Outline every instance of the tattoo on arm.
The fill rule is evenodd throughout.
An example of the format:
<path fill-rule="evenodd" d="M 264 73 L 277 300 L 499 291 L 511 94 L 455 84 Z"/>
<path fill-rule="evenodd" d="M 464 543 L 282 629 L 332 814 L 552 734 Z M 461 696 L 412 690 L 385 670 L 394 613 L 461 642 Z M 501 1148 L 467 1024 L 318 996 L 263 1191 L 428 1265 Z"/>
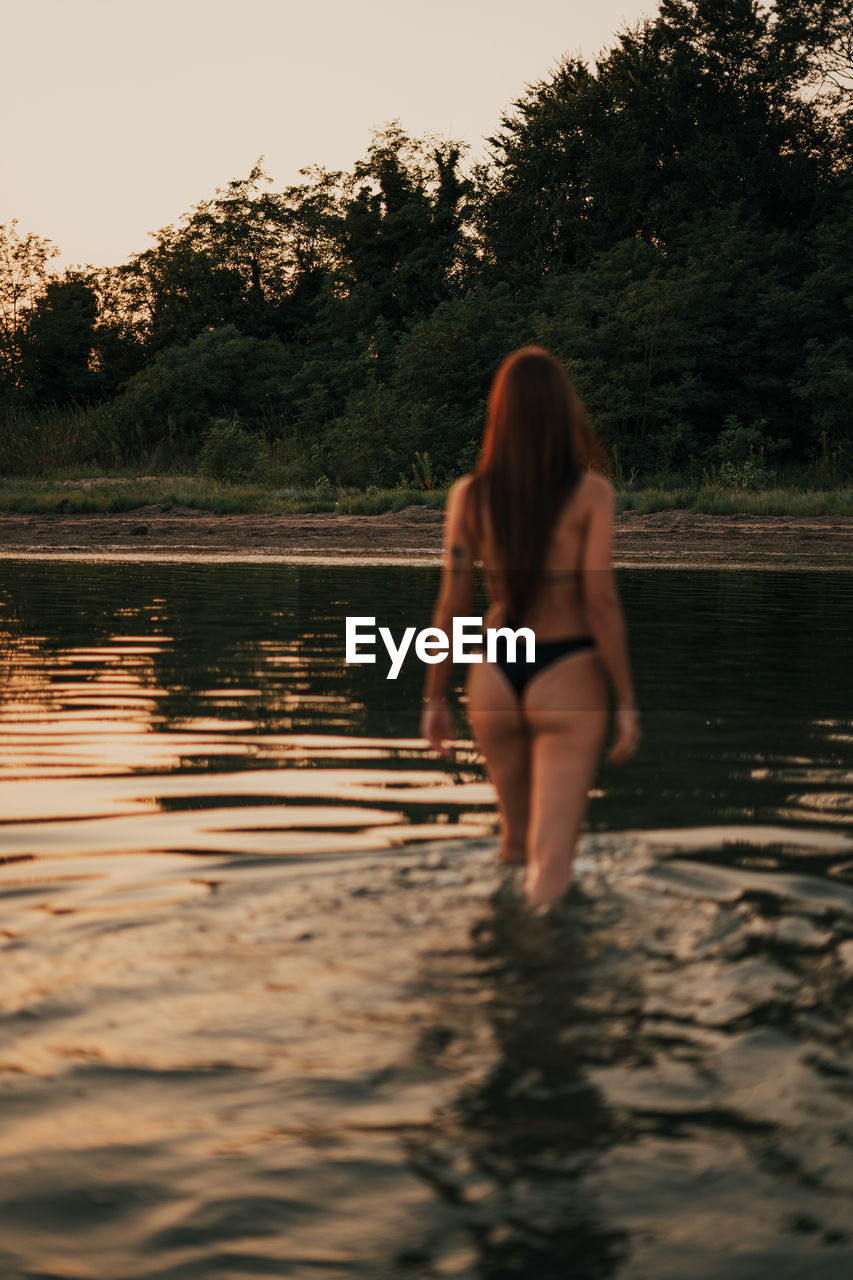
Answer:
<path fill-rule="evenodd" d="M 451 564 L 454 571 L 461 571 L 466 567 L 465 560 L 466 560 L 464 547 L 460 544 L 453 544 L 451 548 Z"/>

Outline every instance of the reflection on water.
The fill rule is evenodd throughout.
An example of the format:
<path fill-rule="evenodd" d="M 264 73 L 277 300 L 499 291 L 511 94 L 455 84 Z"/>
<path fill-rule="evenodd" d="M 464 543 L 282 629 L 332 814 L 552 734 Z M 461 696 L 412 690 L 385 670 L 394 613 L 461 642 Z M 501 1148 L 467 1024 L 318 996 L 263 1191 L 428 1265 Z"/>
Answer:
<path fill-rule="evenodd" d="M 526 918 L 494 866 L 492 794 L 470 742 L 450 765 L 430 758 L 415 737 L 422 670 L 410 662 L 394 684 L 377 668 L 342 663 L 346 614 L 426 626 L 436 583 L 433 570 L 257 566 L 4 563 L 0 568 L 0 874 L 3 1001 L 0 1028 L 0 1276 L 89 1278 L 301 1276 L 672 1277 L 850 1276 L 853 1181 L 853 767 L 848 653 L 853 579 L 841 574 L 627 571 L 621 578 L 646 733 L 641 756 L 624 770 L 604 766 L 594 793 L 574 903 L 547 921 Z"/>
<path fill-rule="evenodd" d="M 471 929 L 495 1045 L 491 1063 L 424 1132 L 410 1138 L 411 1159 L 449 1204 L 477 1249 L 472 1274 L 495 1276 L 693 1277 L 846 1276 L 853 1261 L 853 1068 L 853 891 L 843 890 L 816 902 L 810 880 L 771 876 L 742 883 L 737 873 L 650 861 L 647 852 L 622 846 L 598 855 L 572 905 L 543 927 L 524 920 L 512 903 L 496 901 Z M 464 982 L 445 961 L 438 964 L 446 991 L 459 1001 Z M 442 1023 L 447 1041 L 466 1034 L 458 1016 Z"/>
<path fill-rule="evenodd" d="M 416 734 L 422 667 L 409 660 L 396 682 L 385 679 L 385 667 L 344 664 L 344 618 L 352 612 L 396 624 L 427 625 L 436 581 L 433 570 L 272 566 L 56 565 L 4 562 L 0 579 L 1 693 L 0 816 L 16 829 L 4 832 L 4 844 L 37 857 L 102 853 L 247 854 L 334 852 L 397 844 L 404 838 L 484 831 L 493 824 L 493 802 L 471 743 L 464 743 L 453 766 L 427 758 Z M 851 817 L 849 622 L 853 590 L 846 575 L 763 572 L 628 571 L 622 578 L 647 737 L 640 757 L 627 769 L 603 768 L 589 822 L 597 830 L 767 822 L 837 826 Z"/>
<path fill-rule="evenodd" d="M 420 675 L 413 667 L 393 686 L 368 668 L 343 663 L 343 636 L 350 584 L 346 571 L 228 567 L 7 565 L 0 623 L 5 633 L 0 764 L 0 850 L 33 860 L 25 873 L 6 866 L 6 880 L 30 886 L 29 892 L 62 891 L 63 907 L 107 909 L 131 885 L 161 881 L 169 901 L 193 888 L 185 869 L 201 856 L 311 856 L 396 846 L 405 840 L 489 833 L 494 827 L 493 799 L 469 743 L 451 769 L 436 766 L 416 738 Z M 417 616 L 430 612 L 426 575 L 361 572 L 357 573 L 357 607 L 381 613 L 389 590 Z"/>

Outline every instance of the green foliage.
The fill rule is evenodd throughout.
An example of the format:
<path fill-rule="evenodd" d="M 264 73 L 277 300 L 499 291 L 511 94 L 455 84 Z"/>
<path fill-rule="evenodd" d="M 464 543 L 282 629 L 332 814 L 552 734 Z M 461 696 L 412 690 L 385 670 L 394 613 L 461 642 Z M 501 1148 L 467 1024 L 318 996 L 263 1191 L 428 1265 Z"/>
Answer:
<path fill-rule="evenodd" d="M 21 363 L 21 339 L 30 309 L 35 306 L 48 282 L 48 262 L 60 252 L 49 240 L 31 233 L 21 236 L 17 229 L 17 220 L 13 219 L 9 224 L 0 224 L 0 394 L 23 387 L 25 381 Z"/>
<path fill-rule="evenodd" d="M 726 417 L 716 443 L 709 450 L 710 455 L 721 463 L 740 464 L 757 455 L 763 456 L 765 451 L 772 454 L 782 449 L 788 442 L 774 440 L 766 434 L 767 422 L 763 420 L 748 426 L 741 423 L 735 414 Z"/>
<path fill-rule="evenodd" d="M 399 402 L 394 391 L 375 382 L 348 397 L 342 414 L 330 422 L 310 447 L 309 458 L 310 475 L 327 476 L 337 485 L 365 488 L 369 485 L 390 486 L 407 466 L 414 453 L 416 441 L 415 426 L 407 407 Z"/>
<path fill-rule="evenodd" d="M 617 493 L 624 494 L 633 488 L 637 473 L 636 468 L 632 468 L 630 474 L 626 476 L 619 450 L 619 445 L 616 441 L 612 447 L 610 456 L 613 464 L 613 482 Z"/>
<path fill-rule="evenodd" d="M 471 182 L 458 173 L 462 147 L 455 143 L 412 140 L 395 122 L 374 136 L 365 159 L 357 164 L 344 202 L 340 233 L 344 276 L 348 280 L 350 300 L 361 325 L 372 325 L 380 317 L 395 330 L 405 318 L 429 313 L 437 304 L 456 293 L 474 262 L 462 231 L 472 190 Z"/>
<path fill-rule="evenodd" d="M 164 443 L 172 455 L 194 456 L 213 420 L 237 417 L 249 427 L 258 426 L 266 419 L 278 420 L 286 406 L 288 379 L 293 362 L 286 348 L 275 339 L 262 340 L 241 335 L 233 326 L 203 332 L 187 346 L 172 348 L 159 354 L 149 367 L 132 377 L 115 404 L 114 416 L 120 430 L 126 457 L 143 457 Z"/>
<path fill-rule="evenodd" d="M 712 465 L 704 477 L 705 483 L 715 488 L 761 490 L 770 488 L 776 479 L 776 472 L 767 465 L 767 454 L 772 456 L 784 450 L 789 441 L 772 439 L 766 432 L 766 420 L 747 426 L 741 423 L 735 415 L 729 415 L 725 420 L 717 440 L 706 453 Z"/>
<path fill-rule="evenodd" d="M 383 490 L 402 478 L 431 494 L 477 463 L 490 379 L 507 351 L 532 341 L 549 347 L 569 366 L 613 461 L 623 497 L 707 481 L 716 503 L 732 486 L 755 493 L 788 469 L 809 465 L 815 482 L 844 484 L 853 460 L 853 122 L 849 88 L 853 17 L 842 0 L 810 5 L 801 0 L 662 0 L 657 16 L 625 29 L 593 64 L 571 57 L 526 92 L 498 124 L 488 163 L 465 168 L 462 147 L 452 141 L 409 137 L 396 122 L 377 133 L 350 174 L 307 169 L 298 185 L 274 192 L 260 162 L 155 236 L 153 245 L 120 267 L 51 278 L 49 242 L 0 227 L 0 465 L 19 471 L 79 463 L 187 466 L 204 448 L 205 465 L 249 475 L 238 449 L 213 444 L 226 423 L 265 439 L 264 477 L 275 485 L 306 488 L 317 502 L 335 502 L 341 485 Z"/>
<path fill-rule="evenodd" d="M 810 470 L 815 483 L 820 486 L 835 487 L 853 476 L 853 468 L 851 464 L 853 457 L 853 442 L 848 441 L 847 445 L 839 443 L 831 444 L 827 431 L 822 431 L 819 442 L 819 449 L 811 464 Z"/>
<path fill-rule="evenodd" d="M 220 513 L 267 513 L 294 514 L 338 511 L 345 514 L 376 514 L 418 506 L 441 511 L 446 503 L 446 491 L 375 487 L 360 493 L 325 486 L 321 489 L 294 487 L 278 490 L 270 486 L 251 483 L 224 483 L 207 478 L 102 476 L 79 479 L 27 479 L 0 481 L 0 511 L 39 514 L 102 514 L 134 511 L 142 507 L 158 506 L 164 511 L 179 506 Z M 617 510 L 645 513 L 669 510 L 684 510 L 712 514 L 744 514 L 797 516 L 820 515 L 853 516 L 853 488 L 840 486 L 829 489 L 776 489 L 757 492 L 713 486 L 681 486 L 664 489 L 645 488 L 617 495 Z"/>
<path fill-rule="evenodd" d="M 90 364 L 96 342 L 97 300 L 95 291 L 82 275 L 69 272 L 62 280 L 51 280 L 27 312 L 20 343 L 22 376 L 32 399 L 55 405 L 86 402 L 95 395 L 97 387 L 97 374 Z"/>
<path fill-rule="evenodd" d="M 804 404 L 815 444 L 821 439 L 831 441 L 834 448 L 850 447 L 853 442 L 853 340 L 845 336 L 825 344 L 811 339 L 806 346 L 807 354 L 802 378 L 795 387 L 795 394 Z"/>
<path fill-rule="evenodd" d="M 551 78 L 531 87 L 505 117 L 492 143 L 496 178 L 485 202 L 484 221 L 494 267 L 532 279 L 582 261 L 624 239 L 638 238 L 657 246 L 673 244 L 697 212 L 745 201 L 769 227 L 788 227 L 808 214 L 817 191 L 828 188 L 841 137 L 826 119 L 832 105 L 811 89 L 822 32 L 792 21 L 791 4 L 756 5 L 753 0 L 663 0 L 658 16 L 619 33 L 615 46 L 591 68 L 577 58 L 564 58 Z"/>
<path fill-rule="evenodd" d="M 36 476 L 54 470 L 84 465 L 115 466 L 121 456 L 117 431 L 107 405 L 90 409 L 75 407 L 60 410 L 52 407 L 36 408 L 10 404 L 0 418 L 0 476 Z"/>
<path fill-rule="evenodd" d="M 411 468 L 411 475 L 415 487 L 426 490 L 432 490 L 435 486 L 431 459 L 428 451 L 416 451 L 414 457 Z"/>
<path fill-rule="evenodd" d="M 260 464 L 265 454 L 264 441 L 258 434 L 245 430 L 236 418 L 215 420 L 205 435 L 198 459 L 199 470 L 202 474 L 221 481 L 236 481 L 247 478 Z"/>
<path fill-rule="evenodd" d="M 374 487 L 364 493 L 344 496 L 338 500 L 337 511 L 346 514 L 374 515 L 386 511 L 398 512 L 412 506 L 420 506 L 435 510 L 443 510 L 446 502 L 446 490 L 426 491 L 404 487 L 393 489 L 381 489 Z"/>
<path fill-rule="evenodd" d="M 725 489 L 747 489 L 756 491 L 766 489 L 771 486 L 775 479 L 775 472 L 767 468 L 763 455 L 750 452 L 749 456 L 737 463 L 727 460 L 720 463 L 710 474 L 706 474 L 705 480 L 712 488 Z"/>
<path fill-rule="evenodd" d="M 154 244 L 115 272 L 112 284 L 118 310 L 131 311 L 150 354 L 187 343 L 204 328 L 234 325 L 252 337 L 286 336 L 293 322 L 291 303 L 303 308 L 312 290 L 305 285 L 324 257 L 323 215 L 329 202 L 329 184 L 324 174 L 313 183 L 277 194 L 266 190 L 270 182 L 259 160 L 246 178 L 233 180 L 210 199 L 201 202 L 177 224 L 159 230 Z"/>
<path fill-rule="evenodd" d="M 735 209 L 712 216 L 686 234 L 682 243 L 665 254 L 639 240 L 624 241 L 594 258 L 583 271 L 552 276 L 539 292 L 542 338 L 572 369 L 607 448 L 618 446 L 623 467 L 645 474 L 683 471 L 712 446 L 720 429 L 721 406 L 747 419 L 766 417 L 784 439 L 802 438 L 801 418 L 786 388 L 799 353 L 795 350 L 797 304 L 785 286 L 786 238 L 765 236 Z"/>
<path fill-rule="evenodd" d="M 396 363 L 390 382 L 400 402 L 420 425 L 411 450 L 427 447 L 435 474 L 450 478 L 470 469 L 478 452 L 484 421 L 489 384 L 499 364 L 509 350 L 537 337 L 529 318 L 531 300 L 525 295 L 516 293 L 503 283 L 490 287 L 477 287 L 458 299 L 449 300 L 436 307 L 429 317 L 412 326 L 397 345 Z"/>

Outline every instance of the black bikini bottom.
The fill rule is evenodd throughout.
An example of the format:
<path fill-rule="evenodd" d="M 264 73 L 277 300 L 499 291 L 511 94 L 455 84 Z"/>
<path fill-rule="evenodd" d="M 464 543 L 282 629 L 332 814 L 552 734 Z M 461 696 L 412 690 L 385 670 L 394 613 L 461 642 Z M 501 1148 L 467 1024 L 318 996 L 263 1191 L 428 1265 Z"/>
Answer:
<path fill-rule="evenodd" d="M 537 639 L 535 645 L 535 659 L 529 662 L 522 655 L 526 654 L 527 646 L 523 639 L 519 638 L 516 649 L 516 662 L 510 662 L 507 657 L 508 647 L 507 642 L 499 639 L 496 655 L 496 663 L 502 671 L 520 699 L 526 686 L 531 679 L 559 659 L 570 654 L 595 647 L 595 639 L 590 635 L 582 635 L 542 641 Z"/>

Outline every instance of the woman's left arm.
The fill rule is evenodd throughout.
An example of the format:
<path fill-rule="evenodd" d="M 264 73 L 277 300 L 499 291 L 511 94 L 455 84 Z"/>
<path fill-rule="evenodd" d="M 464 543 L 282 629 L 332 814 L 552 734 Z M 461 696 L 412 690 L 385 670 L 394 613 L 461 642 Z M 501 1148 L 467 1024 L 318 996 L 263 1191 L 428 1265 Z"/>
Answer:
<path fill-rule="evenodd" d="M 452 640 L 453 618 L 469 614 L 473 603 L 476 547 L 465 516 L 467 495 L 472 476 L 465 476 L 454 483 L 448 494 L 444 530 L 441 585 L 433 615 L 432 626 L 441 630 Z M 441 661 L 428 666 L 425 681 L 421 732 L 433 748 L 445 756 L 451 755 L 449 744 L 453 739 L 453 723 L 447 699 L 447 693 L 452 667 L 452 658 L 450 652 Z"/>

